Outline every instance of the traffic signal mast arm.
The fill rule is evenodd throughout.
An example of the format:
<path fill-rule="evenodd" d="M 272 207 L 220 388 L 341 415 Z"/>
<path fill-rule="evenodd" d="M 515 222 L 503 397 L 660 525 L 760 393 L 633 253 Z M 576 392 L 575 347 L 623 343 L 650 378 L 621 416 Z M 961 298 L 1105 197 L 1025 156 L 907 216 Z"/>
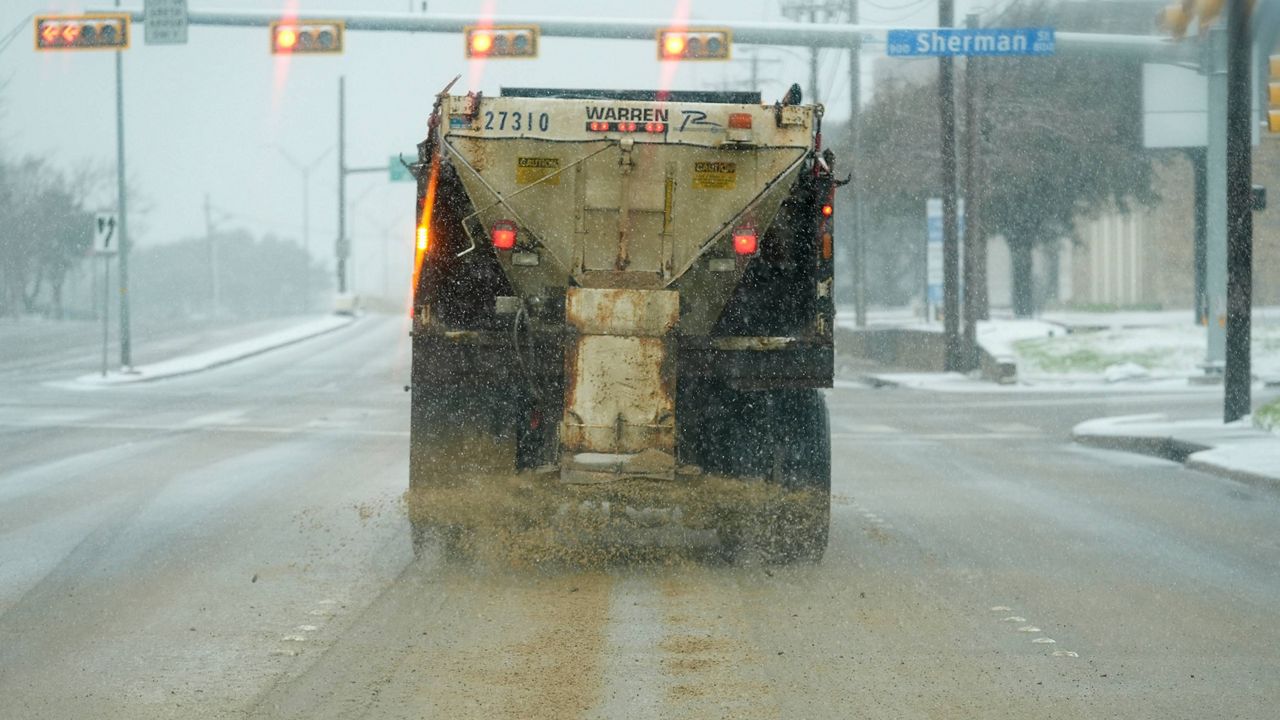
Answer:
<path fill-rule="evenodd" d="M 477 15 L 438 14 L 394 14 L 350 13 L 330 16 L 344 21 L 346 31 L 369 31 L 463 33 L 468 26 L 493 25 L 538 26 L 541 36 L 642 40 L 652 42 L 660 30 L 676 29 L 668 19 L 538 17 L 534 16 L 509 16 L 482 18 Z M 848 48 L 855 39 L 868 44 L 883 44 L 890 27 L 861 24 L 807 24 L 784 22 L 707 21 L 699 21 L 699 26 L 724 28 L 731 31 L 734 43 L 811 47 Z M 1157 36 L 1064 32 L 1056 32 L 1055 49 L 1058 55 L 1077 53 L 1093 56 L 1110 54 L 1164 61 L 1195 60 L 1195 48 Z M 280 19 L 278 12 L 260 11 L 210 11 L 190 10 L 190 25 L 266 27 Z M 143 11 L 128 11 L 136 22 L 143 22 Z"/>

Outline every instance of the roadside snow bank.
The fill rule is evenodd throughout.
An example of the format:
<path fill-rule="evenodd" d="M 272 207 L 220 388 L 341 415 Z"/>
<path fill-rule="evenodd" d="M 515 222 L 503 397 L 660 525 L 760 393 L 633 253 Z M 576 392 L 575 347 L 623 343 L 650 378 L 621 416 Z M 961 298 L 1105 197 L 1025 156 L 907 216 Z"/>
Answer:
<path fill-rule="evenodd" d="M 130 372 L 113 371 L 104 376 L 98 373 L 83 375 L 75 380 L 76 384 L 92 387 L 108 387 L 134 384 L 197 373 L 234 362 L 321 335 L 349 325 L 355 321 L 356 317 L 334 315 L 322 317 L 290 328 L 200 353 L 175 358 L 133 368 Z"/>

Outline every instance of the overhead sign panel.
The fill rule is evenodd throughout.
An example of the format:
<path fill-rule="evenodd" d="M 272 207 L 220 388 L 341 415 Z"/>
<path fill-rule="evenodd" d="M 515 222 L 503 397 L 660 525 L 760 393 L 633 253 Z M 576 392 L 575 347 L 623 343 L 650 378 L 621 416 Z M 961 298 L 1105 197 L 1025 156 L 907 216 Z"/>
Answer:
<path fill-rule="evenodd" d="M 1026 56 L 1049 56 L 1055 53 L 1054 28 L 947 28 L 941 29 L 890 30 L 887 34 L 887 51 L 889 56 L 908 57 L 978 56 L 1001 57 Z"/>
<path fill-rule="evenodd" d="M 1147 63 L 1143 65 L 1143 132 L 1144 146 L 1148 148 L 1184 148 L 1205 147 L 1208 140 L 1208 79 L 1196 69 L 1166 64 Z M 1260 115 L 1257 122 L 1251 122 L 1252 133 L 1251 142 L 1256 146 L 1259 141 L 1259 130 L 1262 119 Z M 1261 112 L 1255 103 L 1254 112 Z"/>
<path fill-rule="evenodd" d="M 144 0 L 144 39 L 146 44 L 186 44 L 188 31 L 187 0 Z"/>

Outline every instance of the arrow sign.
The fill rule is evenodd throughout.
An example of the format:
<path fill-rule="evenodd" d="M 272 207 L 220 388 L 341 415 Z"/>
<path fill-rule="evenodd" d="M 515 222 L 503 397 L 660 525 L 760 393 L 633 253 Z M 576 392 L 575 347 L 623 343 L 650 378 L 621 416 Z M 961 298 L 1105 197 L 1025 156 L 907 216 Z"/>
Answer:
<path fill-rule="evenodd" d="M 118 216 L 114 211 L 104 213 L 96 213 L 94 221 L 94 229 L 93 250 L 95 254 L 115 254 L 118 250 L 118 245 L 116 229 L 118 224 Z"/>

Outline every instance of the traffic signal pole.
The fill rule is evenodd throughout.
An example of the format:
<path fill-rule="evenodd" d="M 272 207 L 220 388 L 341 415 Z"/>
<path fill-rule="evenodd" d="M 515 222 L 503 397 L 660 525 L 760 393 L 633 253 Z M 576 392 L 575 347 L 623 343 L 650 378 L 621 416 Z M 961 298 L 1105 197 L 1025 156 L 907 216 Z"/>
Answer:
<path fill-rule="evenodd" d="M 118 274 L 120 305 L 120 347 L 122 371 L 128 372 L 132 370 L 131 336 L 130 331 L 130 310 L 128 289 L 130 241 L 127 231 L 127 202 L 123 92 L 122 50 L 115 50 L 117 157 L 117 174 L 119 251 Z M 120 0 L 116 0 L 115 7 L 120 8 Z"/>
<path fill-rule="evenodd" d="M 1251 93 L 1250 83 L 1253 44 L 1249 27 L 1249 3 L 1245 0 L 1228 0 L 1228 51 L 1226 73 L 1227 95 L 1226 131 L 1226 168 L 1227 172 L 1226 203 L 1227 236 L 1226 251 L 1226 319 L 1224 397 L 1224 422 L 1232 422 L 1251 413 L 1251 364 L 1250 351 L 1251 329 L 1252 243 Z"/>

